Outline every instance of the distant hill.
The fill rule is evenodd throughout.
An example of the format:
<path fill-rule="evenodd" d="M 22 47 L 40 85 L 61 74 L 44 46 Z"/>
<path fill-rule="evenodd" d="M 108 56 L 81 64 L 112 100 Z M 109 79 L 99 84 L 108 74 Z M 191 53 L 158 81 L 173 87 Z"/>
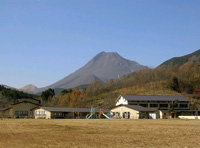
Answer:
<path fill-rule="evenodd" d="M 5 87 L 5 85 L 0 85 L 0 108 L 2 107 L 6 107 L 10 106 L 10 104 L 18 102 L 18 99 L 22 98 L 26 98 L 39 99 L 38 96 L 26 93 L 23 92 L 16 89 L 12 89 L 11 87 Z"/>
<path fill-rule="evenodd" d="M 188 62 L 191 62 L 195 64 L 200 64 L 200 49 L 190 54 L 180 57 L 175 57 L 166 61 L 160 65 L 167 65 L 171 64 L 173 65 L 180 66 Z"/>
<path fill-rule="evenodd" d="M 16 88 L 2 84 L 0 84 L 0 86 L 2 86 L 6 88 L 15 89 L 16 89 Z"/>
<path fill-rule="evenodd" d="M 25 86 L 24 87 L 19 89 L 21 91 L 28 93 L 32 93 L 36 92 L 38 88 L 35 86 L 31 84 Z"/>
<path fill-rule="evenodd" d="M 81 90 L 85 89 L 91 84 L 84 84 L 76 87 L 76 88 L 80 89 Z"/>
<path fill-rule="evenodd" d="M 36 91 L 37 93 L 45 90 L 49 88 L 54 88 L 52 89 L 59 88 L 74 88 L 81 85 L 90 84 L 97 80 L 103 83 L 104 82 L 111 79 L 115 79 L 119 77 L 121 77 L 125 75 L 139 70 L 144 68 L 146 67 L 137 63 L 138 62 L 128 60 L 122 57 L 117 53 L 111 52 L 102 52 L 98 54 L 93 58 L 84 66 L 78 70 L 68 76 L 53 84 L 43 88 L 41 88 Z"/>

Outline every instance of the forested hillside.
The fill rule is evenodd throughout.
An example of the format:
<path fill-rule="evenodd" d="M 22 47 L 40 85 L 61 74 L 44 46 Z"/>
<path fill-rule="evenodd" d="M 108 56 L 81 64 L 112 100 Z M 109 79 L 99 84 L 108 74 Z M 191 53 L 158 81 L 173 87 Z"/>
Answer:
<path fill-rule="evenodd" d="M 7 88 L 1 85 L 0 86 L 0 107 L 8 107 L 12 104 L 17 102 L 19 100 L 17 99 L 24 98 L 38 98 L 38 96 L 22 92 L 23 91 L 19 91 L 15 89 Z"/>
<path fill-rule="evenodd" d="M 89 107 L 93 106 L 94 107 L 101 107 L 108 108 L 114 106 L 115 101 L 117 97 L 121 94 L 147 95 L 181 95 L 191 99 L 194 109 L 196 104 L 198 107 L 198 96 L 193 96 L 193 92 L 200 87 L 200 66 L 189 62 L 181 66 L 165 65 L 160 66 L 154 69 L 147 68 L 131 74 L 119 79 L 107 81 L 107 82 L 103 84 L 98 81 L 96 81 L 85 89 L 81 90 L 77 88 L 72 90 L 63 90 L 60 95 L 47 96 L 49 97 L 43 99 L 43 105 L 52 106 Z M 52 90 L 50 93 L 52 94 Z"/>
<path fill-rule="evenodd" d="M 200 64 L 200 49 L 190 54 L 180 57 L 175 57 L 166 61 L 160 65 L 167 65 L 171 64 L 173 65 L 180 66 L 188 62 L 190 62 L 194 64 Z"/>

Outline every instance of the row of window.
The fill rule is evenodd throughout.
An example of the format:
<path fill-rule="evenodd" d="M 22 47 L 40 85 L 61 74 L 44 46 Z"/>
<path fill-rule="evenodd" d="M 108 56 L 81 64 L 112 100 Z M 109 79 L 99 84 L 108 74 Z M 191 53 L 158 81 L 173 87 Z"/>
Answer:
<path fill-rule="evenodd" d="M 24 116 L 28 116 L 28 111 L 15 111 L 15 115 Z"/>
<path fill-rule="evenodd" d="M 120 116 L 120 112 L 113 112 L 113 116 L 119 117 Z"/>
<path fill-rule="evenodd" d="M 36 116 L 46 116 L 46 111 L 36 111 Z"/>
<path fill-rule="evenodd" d="M 188 108 L 188 104 L 179 104 L 179 108 Z M 162 108 L 168 108 L 168 104 L 159 104 L 159 107 Z M 150 107 L 154 108 L 158 107 L 158 104 L 150 104 Z M 139 104 L 139 105 L 144 107 L 148 107 L 148 104 Z M 178 108 L 178 104 L 177 103 L 174 107 L 174 108 Z"/>
<path fill-rule="evenodd" d="M 64 114 L 60 113 L 54 113 L 54 116 L 62 116 Z"/>

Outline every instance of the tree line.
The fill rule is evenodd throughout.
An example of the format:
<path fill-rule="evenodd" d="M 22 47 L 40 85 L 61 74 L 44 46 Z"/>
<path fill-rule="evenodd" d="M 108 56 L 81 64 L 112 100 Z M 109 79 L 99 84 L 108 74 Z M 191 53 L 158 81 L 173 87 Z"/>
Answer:
<path fill-rule="evenodd" d="M 38 96 L 22 92 L 23 91 L 19 91 L 15 89 L 7 88 L 2 85 L 0 85 L 0 107 L 4 107 L 11 106 L 9 105 L 17 102 L 18 102 L 18 99 L 23 98 L 38 98 Z"/>

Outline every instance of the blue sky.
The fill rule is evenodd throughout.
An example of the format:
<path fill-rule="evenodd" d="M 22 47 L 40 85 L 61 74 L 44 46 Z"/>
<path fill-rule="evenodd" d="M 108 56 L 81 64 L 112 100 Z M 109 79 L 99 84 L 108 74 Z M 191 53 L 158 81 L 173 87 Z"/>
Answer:
<path fill-rule="evenodd" d="M 73 72 L 84 65 L 93 57 L 101 51 L 112 52 L 117 52 L 123 57 L 151 67 L 155 67 L 172 57 L 181 56 L 191 53 L 199 49 L 200 39 L 200 12 L 200 1 L 198 0 L 111 0 L 24 0 L 17 0 L 13 1 L 7 0 L 0 0 L 0 72 L 0 84 L 4 84 L 18 88 L 28 84 L 33 84 L 40 88 L 51 84 L 59 80 Z"/>

